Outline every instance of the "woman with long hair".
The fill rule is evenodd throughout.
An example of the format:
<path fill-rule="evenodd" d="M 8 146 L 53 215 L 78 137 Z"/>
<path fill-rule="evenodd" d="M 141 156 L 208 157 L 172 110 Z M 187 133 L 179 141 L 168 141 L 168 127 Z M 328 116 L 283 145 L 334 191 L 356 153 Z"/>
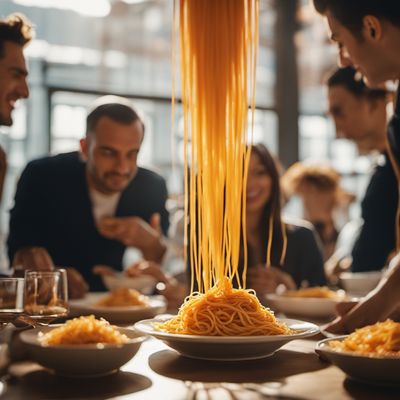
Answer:
<path fill-rule="evenodd" d="M 246 192 L 246 225 L 248 264 L 247 287 L 255 289 L 261 298 L 265 292 L 275 291 L 278 285 L 283 284 L 289 289 L 304 286 L 324 285 L 326 281 L 323 265 L 323 259 L 312 225 L 302 221 L 291 221 L 283 219 L 281 209 L 282 203 L 279 174 L 277 164 L 267 148 L 262 144 L 252 145 Z"/>

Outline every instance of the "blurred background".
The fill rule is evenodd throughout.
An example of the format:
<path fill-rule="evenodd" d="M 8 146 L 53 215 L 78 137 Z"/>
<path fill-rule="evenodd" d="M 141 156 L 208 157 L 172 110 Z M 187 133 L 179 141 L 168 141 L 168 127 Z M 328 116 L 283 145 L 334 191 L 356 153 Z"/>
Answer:
<path fill-rule="evenodd" d="M 179 101 L 179 89 L 177 85 L 173 132 L 171 132 L 171 95 L 173 74 L 171 60 L 173 0 L 0 0 L 0 15 L 5 16 L 14 12 L 24 13 L 36 26 L 36 39 L 26 49 L 30 72 L 29 81 L 31 95 L 27 101 L 20 102 L 18 109 L 14 112 L 14 125 L 9 129 L 1 128 L 0 142 L 6 150 L 9 162 L 4 197 L 0 212 L 0 224 L 3 236 L 7 234 L 8 216 L 19 174 L 28 161 L 40 156 L 79 149 L 79 139 L 84 135 L 86 112 L 92 101 L 101 94 L 114 94 L 128 97 L 143 116 L 146 126 L 146 134 L 139 160 L 140 165 L 154 168 L 166 178 L 171 198 L 177 198 L 182 192 L 182 157 L 183 151 L 182 113 Z M 260 0 L 260 43 L 257 73 L 257 87 L 254 141 L 265 143 L 286 167 L 299 160 L 323 160 L 337 169 L 342 177 L 342 186 L 356 194 L 358 199 L 363 195 L 369 177 L 371 158 L 358 155 L 355 145 L 343 139 L 335 139 L 334 125 L 326 114 L 327 104 L 324 83 L 327 74 L 336 67 L 336 48 L 329 43 L 323 19 L 317 15 L 307 0 Z M 351 216 L 356 218 L 359 211 L 359 201 L 352 205 Z M 296 205 L 291 208 L 296 214 Z M 171 168 L 174 162 L 178 168 Z M 177 83 L 179 78 L 175 71 Z"/>

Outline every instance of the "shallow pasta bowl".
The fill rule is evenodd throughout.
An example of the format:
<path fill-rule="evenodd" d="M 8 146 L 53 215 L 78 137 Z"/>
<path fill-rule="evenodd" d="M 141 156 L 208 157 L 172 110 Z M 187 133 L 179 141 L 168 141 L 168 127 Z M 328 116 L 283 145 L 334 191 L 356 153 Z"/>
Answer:
<path fill-rule="evenodd" d="M 400 386 L 400 357 L 396 356 L 382 356 L 364 355 L 336 350 L 330 347 L 329 343 L 333 341 L 343 340 L 348 336 L 338 336 L 340 337 L 326 339 L 317 343 L 316 348 L 316 352 L 322 355 L 338 367 L 350 377 L 356 380 L 371 384 L 390 386 Z"/>
<path fill-rule="evenodd" d="M 99 318 L 104 318 L 111 323 L 124 325 L 125 324 L 131 324 L 145 318 L 151 318 L 158 314 L 163 313 L 166 309 L 166 302 L 164 296 L 150 296 L 147 298 L 148 304 L 132 306 L 126 306 L 110 307 L 97 305 L 98 301 L 105 297 L 107 293 L 88 293 L 84 298 L 80 299 L 72 300 L 69 302 L 70 308 L 70 316 L 90 315 L 92 314 Z"/>
<path fill-rule="evenodd" d="M 25 331 L 21 333 L 21 339 L 26 346 L 31 357 L 35 361 L 45 367 L 53 370 L 60 375 L 75 377 L 89 377 L 106 375 L 116 371 L 125 364 L 136 354 L 145 338 L 144 336 L 134 330 L 125 328 L 116 328 L 122 333 L 129 337 L 129 342 L 121 345 L 105 344 L 69 345 L 48 346 L 42 345 L 39 339 L 41 333 L 49 332 L 57 326 L 51 326 L 37 328 Z"/>
<path fill-rule="evenodd" d="M 329 298 L 294 297 L 285 295 L 271 294 L 267 294 L 266 297 L 269 307 L 285 314 L 312 318 L 326 318 L 335 316 L 336 305 L 346 299 L 340 298 L 335 299 Z"/>
<path fill-rule="evenodd" d="M 314 324 L 297 320 L 289 319 L 281 319 L 280 321 L 284 322 L 291 328 L 297 331 L 294 335 L 257 336 L 204 336 L 175 334 L 157 330 L 155 324 L 161 322 L 165 322 L 173 316 L 163 316 L 157 318 L 145 320 L 139 322 L 135 324 L 135 328 L 139 331 L 152 336 L 162 341 L 182 355 L 187 357 L 199 359 L 223 361 L 233 361 L 259 359 L 273 355 L 275 351 L 288 342 L 295 339 L 303 338 L 314 335 L 319 332 L 318 326 Z"/>

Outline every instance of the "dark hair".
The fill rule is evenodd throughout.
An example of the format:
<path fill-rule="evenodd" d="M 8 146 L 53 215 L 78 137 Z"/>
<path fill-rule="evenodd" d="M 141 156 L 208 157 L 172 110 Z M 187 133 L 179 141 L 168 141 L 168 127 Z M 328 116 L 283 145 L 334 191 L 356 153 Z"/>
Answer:
<path fill-rule="evenodd" d="M 272 214 L 273 228 L 273 238 L 271 256 L 271 264 L 278 267 L 280 264 L 281 253 L 283 244 L 282 237 L 283 234 L 282 229 L 281 206 L 282 206 L 280 179 L 280 175 L 277 162 L 264 144 L 259 143 L 251 146 L 252 155 L 254 154 L 258 156 L 259 160 L 267 172 L 271 179 L 271 194 L 269 200 L 265 205 L 260 223 L 259 230 L 261 236 L 263 240 L 264 248 L 266 252 L 268 241 L 268 232 L 271 214 Z M 252 265 L 250 252 L 249 254 L 249 266 Z"/>
<path fill-rule="evenodd" d="M 30 42 L 34 35 L 34 31 L 31 23 L 24 15 L 20 14 L 12 14 L 7 17 L 3 19 L 0 19 L 0 58 L 4 57 L 4 43 L 7 41 L 15 43 L 23 47 Z"/>
<path fill-rule="evenodd" d="M 94 131 L 98 122 L 101 117 L 107 117 L 119 123 L 128 125 L 138 120 L 140 121 L 143 129 L 143 135 L 144 133 L 144 125 L 138 114 L 128 105 L 123 103 L 115 102 L 107 103 L 101 104 L 94 108 L 88 115 L 86 119 L 86 136 L 87 136 Z"/>
<path fill-rule="evenodd" d="M 325 15 L 328 11 L 343 25 L 351 31 L 357 36 L 360 37 L 363 25 L 363 18 L 367 15 L 372 15 L 378 18 L 384 19 L 397 26 L 400 27 L 400 8 L 398 0 L 313 0 L 314 6 L 319 13 Z"/>
<path fill-rule="evenodd" d="M 361 77 L 357 80 L 357 71 L 353 67 L 349 66 L 348 67 L 342 68 L 337 69 L 333 74 L 331 74 L 327 80 L 327 84 L 329 88 L 336 86 L 343 86 L 356 97 L 363 97 L 369 100 L 386 99 L 389 94 L 389 91 L 383 88 L 370 88 L 366 85 Z"/>

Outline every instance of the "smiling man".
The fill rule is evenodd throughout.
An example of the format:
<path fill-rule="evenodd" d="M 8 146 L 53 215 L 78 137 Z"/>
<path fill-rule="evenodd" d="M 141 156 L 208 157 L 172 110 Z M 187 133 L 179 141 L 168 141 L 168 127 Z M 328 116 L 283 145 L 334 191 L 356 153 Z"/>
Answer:
<path fill-rule="evenodd" d="M 167 193 L 164 179 L 152 171 L 137 166 L 137 158 L 144 136 L 144 125 L 137 114 L 124 99 L 106 97 L 88 114 L 86 134 L 81 141 L 81 152 L 67 153 L 30 162 L 23 172 L 17 187 L 14 206 L 10 216 L 9 255 L 15 266 L 32 247 L 46 249 L 55 265 L 75 267 L 93 291 L 104 289 L 100 278 L 92 273 L 93 266 L 100 264 L 112 266 L 115 270 L 121 270 L 123 254 L 127 246 L 139 248 L 145 259 L 160 262 L 165 250 L 163 236 L 168 230 L 168 214 L 165 208 Z"/>
<path fill-rule="evenodd" d="M 345 66 L 351 65 L 363 74 L 369 86 L 373 86 L 381 84 L 388 80 L 400 80 L 400 9 L 398 0 L 366 0 L 360 1 L 338 0 L 313 0 L 318 12 L 326 16 L 331 32 L 331 38 L 338 44 L 340 65 Z M 343 308 L 344 314 L 331 324 L 327 329 L 333 332 L 349 332 L 357 328 L 395 315 L 400 308 L 400 262 L 395 262 L 390 274 L 381 282 L 378 288 L 353 308 Z M 389 124 L 388 133 L 391 160 L 398 175 L 400 156 L 400 102 L 398 93 L 395 111 Z M 397 221 L 397 232 L 399 233 L 399 221 Z"/>
<path fill-rule="evenodd" d="M 12 112 L 15 106 L 16 100 L 29 97 L 29 91 L 26 79 L 28 73 L 23 52 L 24 47 L 30 42 L 33 36 L 33 30 L 31 24 L 23 15 L 13 14 L 4 19 L 0 19 L 0 126 L 12 126 Z M 2 192 L 7 166 L 6 159 L 6 154 L 0 145 L 0 200 Z"/>

